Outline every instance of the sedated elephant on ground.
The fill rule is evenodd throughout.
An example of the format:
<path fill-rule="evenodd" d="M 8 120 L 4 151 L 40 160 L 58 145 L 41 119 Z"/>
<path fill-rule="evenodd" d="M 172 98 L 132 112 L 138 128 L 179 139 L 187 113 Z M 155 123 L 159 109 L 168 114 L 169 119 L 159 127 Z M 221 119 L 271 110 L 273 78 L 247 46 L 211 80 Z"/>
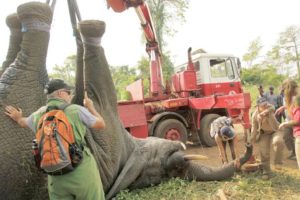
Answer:
<path fill-rule="evenodd" d="M 173 177 L 179 177 L 184 179 L 202 181 L 221 180 L 232 177 L 236 169 L 234 161 L 220 168 L 211 168 L 192 161 L 192 157 L 184 154 L 184 145 L 179 142 L 151 137 L 144 139 L 133 138 L 122 125 L 117 110 L 117 100 L 115 90 L 104 51 L 100 42 L 105 30 L 105 23 L 101 21 L 89 20 L 80 22 L 76 38 L 77 44 L 77 65 L 75 94 L 73 103 L 82 104 L 85 82 L 89 96 L 93 101 L 96 108 L 103 117 L 106 123 L 106 129 L 101 131 L 89 130 L 86 139 L 97 161 L 107 200 L 113 198 L 120 190 L 128 188 L 132 189 L 145 187 L 158 184 L 163 180 Z M 0 78 L 0 121 L 1 125 L 0 136 L 0 199 L 43 199 L 47 196 L 46 187 L 46 177 L 35 169 L 31 153 L 31 142 L 35 135 L 31 131 L 19 128 L 17 124 L 4 115 L 4 106 L 10 104 L 21 107 L 25 116 L 29 114 L 45 103 L 45 97 L 43 89 L 48 79 L 45 63 L 47 52 L 52 14 L 50 7 L 46 4 L 35 2 L 29 2 L 18 7 L 16 20 L 20 20 L 23 26 L 22 38 L 19 42 L 20 50 L 17 54 L 11 54 L 10 58 L 15 55 L 16 57 L 7 67 Z M 239 160 L 243 165 L 252 153 L 252 147 L 248 147 L 245 156 Z"/>

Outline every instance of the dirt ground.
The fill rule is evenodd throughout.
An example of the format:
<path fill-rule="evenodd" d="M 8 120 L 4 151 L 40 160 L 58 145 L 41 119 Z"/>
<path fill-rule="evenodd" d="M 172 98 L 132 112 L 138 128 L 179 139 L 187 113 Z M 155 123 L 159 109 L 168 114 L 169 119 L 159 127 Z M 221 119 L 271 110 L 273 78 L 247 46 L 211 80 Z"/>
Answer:
<path fill-rule="evenodd" d="M 209 147 L 201 146 L 199 143 L 195 144 L 188 142 L 187 145 L 187 149 L 186 154 L 196 154 L 205 155 L 209 158 L 206 160 L 200 160 L 201 164 L 212 166 L 218 166 L 223 165 L 219 156 L 219 152 L 217 147 Z M 243 126 L 235 125 L 235 129 L 238 134 L 239 143 L 238 146 L 238 151 L 241 156 L 246 151 L 244 140 L 244 135 L 242 127 Z M 284 161 L 283 167 L 285 168 L 298 169 L 297 162 L 294 160 L 290 160 L 286 158 L 290 155 L 290 153 L 285 146 L 284 151 L 284 158 L 283 163 Z M 255 144 L 254 149 L 254 153 L 255 157 L 259 159 L 258 149 Z M 227 155 L 230 160 L 231 158 L 228 144 L 227 146 Z M 273 164 L 273 152 L 271 152 L 271 164 Z"/>

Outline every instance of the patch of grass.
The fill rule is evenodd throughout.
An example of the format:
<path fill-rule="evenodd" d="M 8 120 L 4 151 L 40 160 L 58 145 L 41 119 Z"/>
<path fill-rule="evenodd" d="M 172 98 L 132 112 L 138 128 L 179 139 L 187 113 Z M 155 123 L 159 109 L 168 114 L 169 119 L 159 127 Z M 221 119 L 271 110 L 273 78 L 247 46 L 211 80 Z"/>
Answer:
<path fill-rule="evenodd" d="M 249 174 L 244 174 L 240 173 L 235 175 L 233 178 L 226 181 L 200 182 L 193 181 L 191 182 L 179 179 L 173 179 L 164 182 L 158 185 L 142 189 L 138 189 L 130 192 L 128 190 L 120 192 L 117 196 L 117 200 L 196 200 L 201 199 L 214 200 L 219 199 L 216 194 L 219 189 L 223 190 L 228 200 L 272 200 L 276 199 L 293 200 L 300 200 L 300 174 L 298 170 L 284 169 L 273 174 L 272 178 L 264 182 L 261 178 L 261 174 L 257 172 Z"/>

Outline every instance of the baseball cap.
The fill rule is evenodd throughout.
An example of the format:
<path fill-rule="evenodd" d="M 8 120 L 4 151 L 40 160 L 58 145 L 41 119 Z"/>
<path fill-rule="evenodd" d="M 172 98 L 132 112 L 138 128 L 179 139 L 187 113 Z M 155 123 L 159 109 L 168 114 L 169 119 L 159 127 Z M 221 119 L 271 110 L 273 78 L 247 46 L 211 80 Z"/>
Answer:
<path fill-rule="evenodd" d="M 232 139 L 235 135 L 233 129 L 228 126 L 224 126 L 220 129 L 220 133 L 223 139 L 223 136 L 226 136 L 227 140 Z"/>
<path fill-rule="evenodd" d="M 49 81 L 45 87 L 45 94 L 50 94 L 57 90 L 62 89 L 70 90 L 74 89 L 74 88 L 63 81 L 64 80 L 58 79 L 53 79 Z"/>
<path fill-rule="evenodd" d="M 258 98 L 256 103 L 258 104 L 256 105 L 260 105 L 267 102 L 267 99 L 264 97 L 260 97 L 261 98 Z"/>

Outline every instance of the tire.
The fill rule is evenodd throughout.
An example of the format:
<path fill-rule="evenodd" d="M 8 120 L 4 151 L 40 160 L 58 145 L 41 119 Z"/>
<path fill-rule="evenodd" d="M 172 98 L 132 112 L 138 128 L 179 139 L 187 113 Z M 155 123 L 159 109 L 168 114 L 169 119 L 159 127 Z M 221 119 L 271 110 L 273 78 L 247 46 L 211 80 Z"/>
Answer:
<path fill-rule="evenodd" d="M 159 122 L 159 123 L 155 129 L 154 134 L 154 136 L 161 138 L 172 140 L 175 140 L 183 142 L 185 144 L 187 140 L 187 130 L 183 123 L 175 119 L 166 119 Z"/>
<path fill-rule="evenodd" d="M 216 146 L 216 143 L 214 138 L 210 136 L 210 127 L 212 122 L 219 117 L 221 116 L 217 114 L 207 114 L 201 119 L 200 124 L 200 131 L 198 132 L 201 142 L 205 145 L 209 147 Z"/>

